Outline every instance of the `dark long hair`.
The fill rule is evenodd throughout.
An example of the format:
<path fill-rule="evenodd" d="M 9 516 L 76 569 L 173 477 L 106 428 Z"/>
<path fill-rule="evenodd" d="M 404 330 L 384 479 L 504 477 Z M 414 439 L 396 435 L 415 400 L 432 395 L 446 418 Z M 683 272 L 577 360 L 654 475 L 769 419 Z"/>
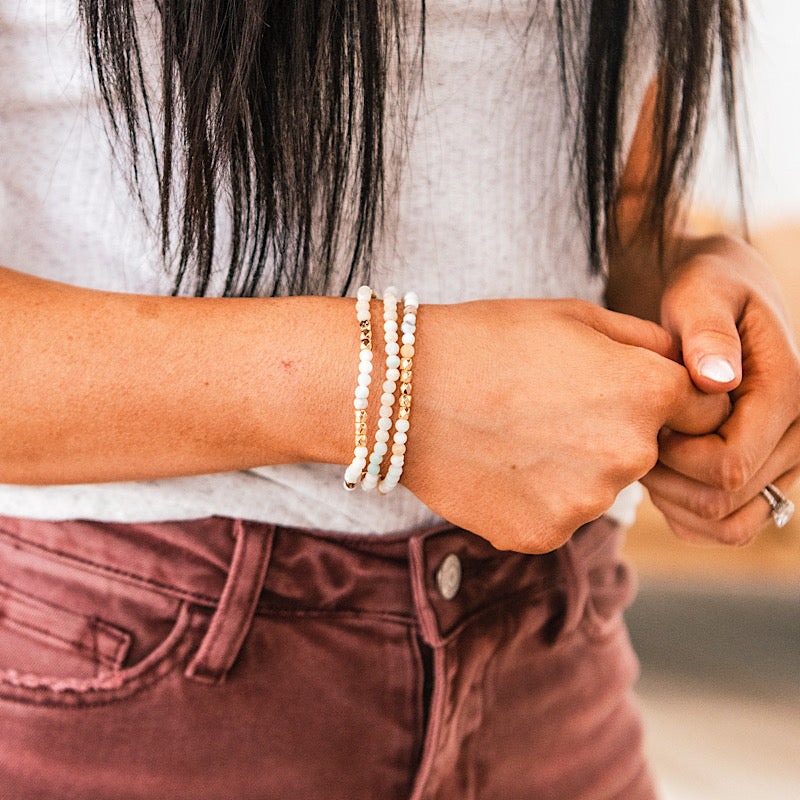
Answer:
<path fill-rule="evenodd" d="M 93 69 L 115 135 L 128 141 L 135 185 L 140 189 L 144 155 L 156 175 L 159 196 L 157 216 L 165 260 L 172 253 L 171 230 L 181 231 L 175 250 L 175 292 L 207 293 L 212 280 L 218 231 L 225 229 L 230 243 L 223 294 L 239 296 L 345 292 L 368 274 L 371 251 L 383 211 L 387 90 L 397 91 L 423 64 L 425 6 L 412 15 L 399 0 L 153 0 L 154 15 L 142 18 L 141 0 L 78 0 Z M 655 177 L 647 214 L 654 230 L 662 230 L 674 217 L 680 196 L 691 176 L 709 97 L 710 76 L 717 67 L 732 141 L 736 142 L 736 58 L 744 15 L 744 0 L 647 0 L 657 6 L 653 20 L 658 48 L 657 149 L 653 158 Z M 620 137 L 624 72 L 637 0 L 554 0 L 564 89 L 579 87 L 581 125 L 574 159 L 585 175 L 583 196 L 592 269 L 601 270 L 607 239 L 614 234 L 612 211 L 621 168 Z M 153 80 L 139 30 L 142 24 L 159 26 L 158 81 Z M 589 18 L 583 61 L 571 70 L 576 20 Z M 350 269 L 334 283 L 333 264 L 341 256 Z M 418 45 L 411 60 L 407 40 L 418 32 Z"/>

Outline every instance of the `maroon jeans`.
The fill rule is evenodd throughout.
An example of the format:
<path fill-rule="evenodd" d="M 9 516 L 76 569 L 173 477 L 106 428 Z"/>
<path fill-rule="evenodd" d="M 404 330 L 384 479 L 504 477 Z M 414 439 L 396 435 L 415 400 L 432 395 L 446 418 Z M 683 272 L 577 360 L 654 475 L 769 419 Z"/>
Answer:
<path fill-rule="evenodd" d="M 393 538 L 354 538 L 217 518 L 189 522 L 127 525 L 86 522 L 52 523 L 0 518 L 0 797 L 9 799 L 284 800 L 496 799 L 501 800 L 650 800 L 655 795 L 642 757 L 640 721 L 628 693 L 637 669 L 620 614 L 633 593 L 629 571 L 617 561 L 618 530 L 604 519 L 585 527 L 560 551 L 538 557 L 499 552 L 474 535 L 449 526 Z"/>

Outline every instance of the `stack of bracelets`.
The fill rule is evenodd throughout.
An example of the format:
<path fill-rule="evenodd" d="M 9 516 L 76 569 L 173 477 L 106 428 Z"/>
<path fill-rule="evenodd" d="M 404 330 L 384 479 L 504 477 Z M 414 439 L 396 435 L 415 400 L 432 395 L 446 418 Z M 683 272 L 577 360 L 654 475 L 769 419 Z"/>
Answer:
<path fill-rule="evenodd" d="M 359 483 L 366 492 L 376 489 L 384 494 L 392 490 L 399 482 L 403 469 L 412 396 L 412 372 L 418 303 L 417 295 L 410 292 L 403 297 L 403 319 L 398 323 L 398 291 L 392 286 L 383 293 L 385 357 L 386 372 L 382 390 L 378 424 L 373 450 L 370 455 L 367 445 L 367 417 L 368 401 L 373 368 L 372 333 L 370 302 L 374 296 L 369 286 L 362 286 L 357 292 L 356 311 L 360 329 L 359 373 L 354 402 L 355 414 L 355 443 L 353 459 L 345 471 L 344 487 L 353 491 Z M 390 466 L 381 478 L 381 468 L 385 455 L 389 452 L 391 438 Z M 392 435 L 395 397 L 399 383 L 399 405 Z"/>

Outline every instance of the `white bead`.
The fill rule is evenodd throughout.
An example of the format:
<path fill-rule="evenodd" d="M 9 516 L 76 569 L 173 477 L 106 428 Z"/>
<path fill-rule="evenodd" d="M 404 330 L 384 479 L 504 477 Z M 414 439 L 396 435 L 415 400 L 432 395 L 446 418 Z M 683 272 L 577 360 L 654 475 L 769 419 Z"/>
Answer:
<path fill-rule="evenodd" d="M 366 474 L 361 483 L 362 487 L 365 491 L 369 491 L 376 488 L 379 479 L 377 475 Z"/>
<path fill-rule="evenodd" d="M 348 466 L 345 472 L 344 479 L 349 483 L 356 483 L 359 481 L 361 474 L 361 469 L 352 464 Z"/>
<path fill-rule="evenodd" d="M 378 423 L 378 428 L 382 430 L 390 430 L 392 422 L 390 417 L 386 417 L 382 415 Z"/>
<path fill-rule="evenodd" d="M 357 397 L 354 401 L 354 408 L 357 410 L 366 410 L 368 407 L 368 399 L 364 398 Z"/>
<path fill-rule="evenodd" d="M 390 309 L 384 311 L 384 321 L 397 321 L 398 317 L 396 310 L 390 308 Z"/>
<path fill-rule="evenodd" d="M 390 460 L 392 465 L 402 466 L 404 463 L 404 456 L 400 455 L 392 455 Z"/>
<path fill-rule="evenodd" d="M 379 455 L 384 455 L 388 450 L 388 445 L 384 442 L 376 441 L 374 446 L 373 453 Z"/>
<path fill-rule="evenodd" d="M 384 331 L 388 333 L 389 332 L 397 332 L 398 328 L 398 324 L 396 320 L 387 320 L 384 324 Z"/>
<path fill-rule="evenodd" d="M 387 332 L 385 335 L 385 340 L 387 343 L 392 342 L 397 342 L 399 338 L 397 332 Z"/>
<path fill-rule="evenodd" d="M 404 305 L 418 307 L 419 303 L 419 298 L 415 292 L 407 292 L 404 297 Z"/>
<path fill-rule="evenodd" d="M 355 397 L 361 399 L 367 399 L 369 395 L 369 387 L 359 384 L 355 390 Z"/>
<path fill-rule="evenodd" d="M 387 406 L 391 407 L 394 402 L 394 395 L 388 392 L 381 395 L 381 403 L 383 406 Z"/>
<path fill-rule="evenodd" d="M 387 380 L 382 384 L 382 389 L 384 393 L 389 393 L 393 395 L 397 388 L 396 382 L 391 380 Z"/>
<path fill-rule="evenodd" d="M 370 320 L 371 316 L 369 310 L 357 310 L 357 320 L 362 321 Z"/>
<path fill-rule="evenodd" d="M 368 448 L 365 446 L 361 446 L 354 449 L 354 457 L 360 459 L 364 459 L 364 463 L 366 463 L 366 459 L 369 454 Z"/>
<path fill-rule="evenodd" d="M 396 430 L 402 433 L 406 433 L 409 428 L 409 421 L 406 419 L 397 419 L 395 426 Z"/>
<path fill-rule="evenodd" d="M 373 369 L 373 365 L 371 361 L 366 361 L 359 361 L 359 373 L 366 374 L 370 374 Z"/>
<path fill-rule="evenodd" d="M 381 442 L 388 442 L 389 438 L 389 434 L 388 431 L 379 429 L 376 433 L 375 437 L 376 441 Z"/>
<path fill-rule="evenodd" d="M 394 434 L 393 441 L 398 444 L 405 444 L 407 440 L 407 434 L 399 431 Z"/>
<path fill-rule="evenodd" d="M 373 352 L 369 349 L 362 349 L 359 354 L 359 358 L 361 362 L 372 362 L 373 358 Z"/>
<path fill-rule="evenodd" d="M 384 290 L 384 297 L 390 295 L 396 298 L 398 296 L 399 292 L 397 288 L 392 285 Z"/>
<path fill-rule="evenodd" d="M 356 467 L 359 469 L 366 467 L 367 462 L 366 457 L 361 457 L 357 456 L 352 459 L 351 466 Z"/>
<path fill-rule="evenodd" d="M 370 373 L 361 372 L 358 376 L 358 385 L 364 387 L 369 386 L 372 380 Z"/>
<path fill-rule="evenodd" d="M 357 292 L 357 296 L 359 300 L 370 300 L 372 296 L 372 291 L 368 285 L 362 285 Z"/>
<path fill-rule="evenodd" d="M 391 418 L 393 411 L 391 407 L 386 405 L 381 405 L 379 412 L 379 416 L 386 419 L 391 420 Z"/>
<path fill-rule="evenodd" d="M 385 351 L 387 355 L 391 356 L 392 355 L 396 355 L 399 353 L 400 349 L 399 345 L 395 342 L 387 342 L 385 347 Z"/>
<path fill-rule="evenodd" d="M 400 369 L 392 368 L 387 370 L 386 375 L 386 379 L 389 381 L 395 382 L 399 380 L 400 376 Z"/>
<path fill-rule="evenodd" d="M 414 345 L 415 343 L 415 335 L 412 333 L 404 333 L 401 340 L 403 344 L 407 344 Z"/>

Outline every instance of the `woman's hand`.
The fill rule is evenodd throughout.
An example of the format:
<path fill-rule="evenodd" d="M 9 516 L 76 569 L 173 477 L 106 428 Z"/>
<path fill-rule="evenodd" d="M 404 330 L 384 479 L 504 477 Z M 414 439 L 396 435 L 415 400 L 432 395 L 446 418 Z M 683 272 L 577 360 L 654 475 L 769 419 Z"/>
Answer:
<path fill-rule="evenodd" d="M 745 243 L 728 237 L 715 237 L 697 241 L 673 275 L 662 299 L 662 323 L 681 343 L 684 361 L 696 385 L 708 393 L 729 392 L 734 407 L 729 419 L 714 433 L 696 438 L 665 430 L 660 439 L 660 462 L 642 481 L 678 537 L 688 541 L 745 544 L 769 521 L 769 505 L 759 493 L 770 482 L 785 491 L 800 477 L 800 360 L 778 285 L 761 257 Z"/>
<path fill-rule="evenodd" d="M 530 552 L 548 552 L 566 541 L 577 528 L 608 510 L 620 490 L 652 469 L 658 457 L 658 433 L 663 426 L 695 435 L 716 429 L 730 410 L 726 395 L 704 395 L 693 386 L 688 371 L 670 358 L 674 353 L 673 339 L 657 325 L 579 301 L 518 300 L 421 307 L 418 344 L 414 362 L 414 402 L 403 483 L 439 515 L 484 537 L 499 548 Z"/>

